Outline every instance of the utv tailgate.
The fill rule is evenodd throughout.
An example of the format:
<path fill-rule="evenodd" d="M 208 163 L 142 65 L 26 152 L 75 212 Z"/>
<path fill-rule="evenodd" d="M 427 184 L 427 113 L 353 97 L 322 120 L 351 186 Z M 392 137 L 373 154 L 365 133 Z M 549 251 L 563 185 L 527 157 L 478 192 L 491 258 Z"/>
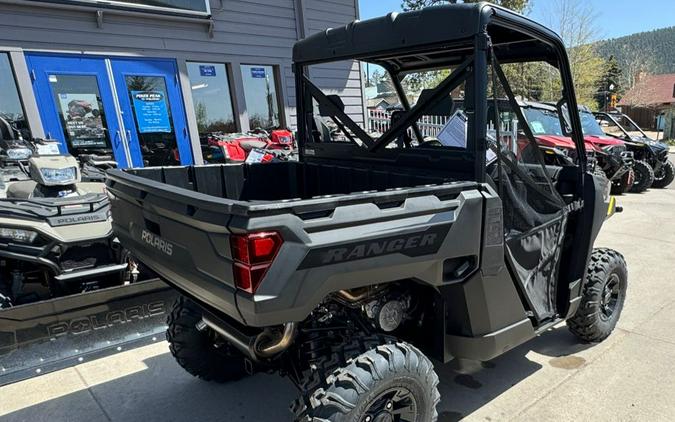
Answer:
<path fill-rule="evenodd" d="M 220 178 L 210 179 L 210 185 L 199 185 L 200 171 L 211 171 L 215 166 L 204 166 L 110 171 L 107 183 L 113 218 L 113 229 L 122 242 L 138 258 L 184 294 L 249 326 L 263 326 L 301 320 L 329 293 L 339 289 L 404 278 L 421 278 L 438 285 L 451 280 L 452 276 L 446 269 L 466 261 L 467 272 L 476 269 L 481 240 L 469 235 L 482 225 L 482 200 L 481 185 L 471 182 L 445 183 L 415 187 L 268 201 L 229 199 L 241 194 L 241 185 L 231 184 L 227 177 L 242 177 L 242 166 L 219 166 Z M 277 232 L 283 239 L 283 244 L 255 296 L 235 288 L 230 233 Z M 218 196 L 199 193 L 205 190 L 219 192 Z M 248 184 L 243 190 L 258 189 Z"/>

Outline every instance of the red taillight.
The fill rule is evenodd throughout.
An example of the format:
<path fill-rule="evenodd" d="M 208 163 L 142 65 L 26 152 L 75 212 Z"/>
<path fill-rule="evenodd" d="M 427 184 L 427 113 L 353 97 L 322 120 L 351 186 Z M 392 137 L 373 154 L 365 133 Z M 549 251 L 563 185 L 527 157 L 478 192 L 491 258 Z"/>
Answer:
<path fill-rule="evenodd" d="M 234 262 L 233 270 L 235 285 L 240 289 L 251 293 L 255 293 L 267 270 L 271 265 L 283 243 L 283 240 L 277 232 L 260 232 L 241 235 L 231 235 L 230 240 L 232 255 Z"/>

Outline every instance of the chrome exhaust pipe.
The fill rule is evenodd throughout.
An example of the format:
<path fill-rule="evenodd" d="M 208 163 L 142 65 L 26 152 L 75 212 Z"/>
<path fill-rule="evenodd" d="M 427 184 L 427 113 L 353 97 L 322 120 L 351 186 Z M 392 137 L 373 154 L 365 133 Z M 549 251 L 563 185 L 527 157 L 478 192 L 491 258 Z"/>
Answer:
<path fill-rule="evenodd" d="M 294 322 L 284 323 L 283 333 L 279 339 L 269 344 L 264 344 L 265 339 L 270 337 L 270 330 L 268 329 L 259 334 L 256 338 L 254 346 L 254 350 L 257 355 L 266 358 L 271 357 L 289 348 L 293 342 L 297 334 L 297 324 Z"/>
<path fill-rule="evenodd" d="M 196 324 L 196 328 L 200 331 L 204 331 L 207 327 L 213 330 L 226 341 L 243 353 L 253 361 L 257 361 L 261 358 L 269 358 L 289 348 L 292 344 L 297 334 L 297 323 L 290 322 L 283 325 L 283 331 L 280 337 L 274 335 L 271 328 L 267 328 L 262 332 L 255 336 L 248 336 L 238 330 L 226 322 L 219 318 L 208 315 L 203 315 L 202 319 Z"/>

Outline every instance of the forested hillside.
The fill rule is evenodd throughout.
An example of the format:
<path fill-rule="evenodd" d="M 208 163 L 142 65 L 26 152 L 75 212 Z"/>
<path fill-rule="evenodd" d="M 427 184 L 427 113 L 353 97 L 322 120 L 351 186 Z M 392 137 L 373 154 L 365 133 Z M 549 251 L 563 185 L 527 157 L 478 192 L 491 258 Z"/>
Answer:
<path fill-rule="evenodd" d="M 628 76 L 635 71 L 643 70 L 650 74 L 675 73 L 675 26 L 666 28 L 638 33 L 618 38 L 601 41 L 597 43 L 597 51 L 603 58 L 615 57 L 619 65 L 624 71 L 624 75 Z"/>

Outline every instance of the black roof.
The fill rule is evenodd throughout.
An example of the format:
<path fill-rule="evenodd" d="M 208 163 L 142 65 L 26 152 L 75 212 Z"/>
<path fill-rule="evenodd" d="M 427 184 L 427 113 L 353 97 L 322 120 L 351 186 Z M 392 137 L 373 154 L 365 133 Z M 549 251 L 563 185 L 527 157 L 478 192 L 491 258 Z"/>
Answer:
<path fill-rule="evenodd" d="M 447 64 L 447 50 L 458 51 L 454 62 L 460 62 L 463 48 L 465 56 L 473 51 L 473 40 L 476 35 L 487 30 L 497 51 L 501 49 L 507 61 L 509 54 L 516 55 L 516 51 L 526 51 L 530 58 L 534 55 L 549 57 L 554 50 L 564 48 L 561 40 L 553 31 L 525 17 L 507 9 L 488 3 L 471 4 L 450 4 L 425 8 L 421 10 L 392 14 L 362 21 L 357 20 L 339 28 L 331 28 L 312 35 L 296 43 L 293 52 L 294 61 L 307 64 L 354 58 L 378 62 L 397 71 L 413 70 L 417 68 L 427 68 L 437 62 Z M 434 49 L 438 57 L 433 57 Z M 439 50 L 446 50 L 442 55 Z"/>

